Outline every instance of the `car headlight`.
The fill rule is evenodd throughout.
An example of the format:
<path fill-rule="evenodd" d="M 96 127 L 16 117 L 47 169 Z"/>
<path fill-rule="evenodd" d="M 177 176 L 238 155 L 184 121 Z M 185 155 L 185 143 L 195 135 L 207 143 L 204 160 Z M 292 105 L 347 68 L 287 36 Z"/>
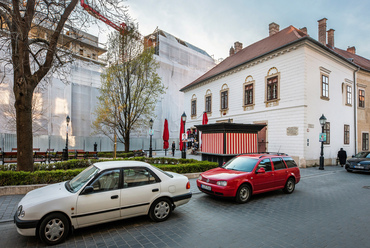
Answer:
<path fill-rule="evenodd" d="M 217 181 L 217 185 L 222 186 L 227 186 L 227 181 Z"/>
<path fill-rule="evenodd" d="M 202 180 L 202 176 L 200 175 L 199 174 L 198 180 L 202 181 L 200 180 Z"/>
<path fill-rule="evenodd" d="M 24 212 L 23 207 L 24 206 L 20 205 L 17 210 L 17 216 L 20 217 L 24 217 L 25 215 L 25 210 Z"/>

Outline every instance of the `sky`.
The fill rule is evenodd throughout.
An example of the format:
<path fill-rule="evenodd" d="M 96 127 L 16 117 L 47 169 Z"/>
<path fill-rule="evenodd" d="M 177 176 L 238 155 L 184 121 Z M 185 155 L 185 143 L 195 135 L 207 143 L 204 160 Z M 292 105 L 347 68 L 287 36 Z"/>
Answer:
<path fill-rule="evenodd" d="M 309 36 L 317 40 L 318 34 L 318 19 L 327 18 L 327 30 L 334 29 L 334 46 L 345 50 L 350 46 L 355 46 L 357 54 L 370 60 L 370 0 L 351 1 L 339 0 L 313 0 L 309 1 L 293 0 L 282 0 L 278 1 L 268 0 L 149 0 L 126 0 L 129 15 L 138 23 L 141 35 L 147 35 L 153 32 L 157 27 L 171 34 L 204 50 L 216 59 L 229 57 L 229 49 L 237 41 L 241 42 L 246 47 L 268 36 L 269 32 L 268 25 L 273 22 L 279 25 L 281 30 L 291 25 L 297 28 L 307 27 Z"/>

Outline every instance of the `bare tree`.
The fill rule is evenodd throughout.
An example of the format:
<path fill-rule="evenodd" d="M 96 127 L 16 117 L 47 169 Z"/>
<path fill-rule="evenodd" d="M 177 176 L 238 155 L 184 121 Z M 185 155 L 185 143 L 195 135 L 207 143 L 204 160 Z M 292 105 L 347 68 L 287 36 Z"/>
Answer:
<path fill-rule="evenodd" d="M 42 91 L 40 88 L 36 88 L 33 95 L 32 102 L 32 129 L 33 135 L 36 135 L 44 133 L 47 131 L 47 127 L 45 127 L 45 123 L 48 119 L 46 115 L 47 111 L 47 107 L 42 101 Z M 14 105 L 15 101 L 14 94 L 7 94 L 8 97 L 0 99 L 0 113 L 1 119 L 4 125 L 5 130 L 12 133 L 16 132 L 16 111 Z"/>
<path fill-rule="evenodd" d="M 154 49 L 150 48 L 145 49 L 143 41 L 138 35 L 134 27 L 124 36 L 117 33 L 110 36 L 108 42 L 108 57 L 111 64 L 102 74 L 102 87 L 101 87 L 98 107 L 96 111 L 97 117 L 93 124 L 93 128 L 99 133 L 103 134 L 112 139 L 112 134 L 116 134 L 119 141 L 125 145 L 125 151 L 128 152 L 130 145 L 130 135 L 133 130 L 140 129 L 147 126 L 150 118 L 154 118 L 153 114 L 156 103 L 160 95 L 165 93 L 165 88 L 162 83 L 160 78 L 156 72 L 158 65 L 154 58 Z"/>
<path fill-rule="evenodd" d="M 67 64 L 73 62 L 73 50 L 68 44 L 73 43 L 72 39 L 63 39 L 66 26 L 75 34 L 74 39 L 81 38 L 76 28 L 85 29 L 90 21 L 98 22 L 78 5 L 78 0 L 0 0 L 0 13 L 2 29 L 0 40 L 0 49 L 7 52 L 7 56 L 2 57 L 1 66 L 1 71 L 13 74 L 13 89 L 15 100 L 17 140 L 17 170 L 33 171 L 32 146 L 33 142 L 32 131 L 32 101 L 34 90 L 42 80 L 61 71 L 61 76 Z M 126 11 L 119 0 L 91 0 L 90 5 L 100 9 L 100 13 L 106 17 L 114 20 L 119 17 L 124 18 Z M 69 80 L 65 75 L 64 80 Z"/>

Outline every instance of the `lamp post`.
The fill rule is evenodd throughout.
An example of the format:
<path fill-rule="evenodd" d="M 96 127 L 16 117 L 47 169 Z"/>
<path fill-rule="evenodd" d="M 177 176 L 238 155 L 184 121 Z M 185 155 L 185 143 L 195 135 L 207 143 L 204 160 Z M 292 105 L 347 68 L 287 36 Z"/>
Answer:
<path fill-rule="evenodd" d="M 66 120 L 67 124 L 66 135 L 66 146 L 64 150 L 64 160 L 68 160 L 68 128 L 70 120 L 69 114 L 68 116 L 67 114 Z"/>
<path fill-rule="evenodd" d="M 187 116 L 186 116 L 185 112 L 184 112 L 181 117 L 183 122 L 183 132 L 185 135 L 185 125 Z M 186 152 L 185 148 L 186 144 L 187 143 L 183 142 L 182 153 L 182 158 L 185 159 L 186 159 Z"/>
<path fill-rule="evenodd" d="M 319 170 L 324 170 L 324 157 L 323 144 L 325 140 L 323 139 L 319 140 L 321 141 L 321 148 L 320 159 L 320 163 Z M 319 119 L 320 124 L 322 128 L 322 133 L 321 133 L 323 136 L 324 132 L 324 127 L 326 123 L 327 118 L 322 114 L 322 115 Z"/>
<path fill-rule="evenodd" d="M 153 121 L 151 118 L 149 122 L 150 128 L 149 134 L 150 136 L 150 144 L 149 153 L 149 157 L 152 157 L 152 143 L 153 129 L 152 130 L 153 126 Z"/>

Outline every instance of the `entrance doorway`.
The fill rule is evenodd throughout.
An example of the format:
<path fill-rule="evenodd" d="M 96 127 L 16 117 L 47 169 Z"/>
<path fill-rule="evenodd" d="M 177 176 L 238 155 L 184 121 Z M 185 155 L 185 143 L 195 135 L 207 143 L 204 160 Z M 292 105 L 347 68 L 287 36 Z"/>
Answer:
<path fill-rule="evenodd" d="M 266 138 L 267 134 L 266 136 L 267 130 L 267 123 L 257 123 L 260 124 L 264 124 L 266 125 L 262 130 L 258 132 L 258 152 L 266 152 L 267 150 L 267 142 Z"/>

